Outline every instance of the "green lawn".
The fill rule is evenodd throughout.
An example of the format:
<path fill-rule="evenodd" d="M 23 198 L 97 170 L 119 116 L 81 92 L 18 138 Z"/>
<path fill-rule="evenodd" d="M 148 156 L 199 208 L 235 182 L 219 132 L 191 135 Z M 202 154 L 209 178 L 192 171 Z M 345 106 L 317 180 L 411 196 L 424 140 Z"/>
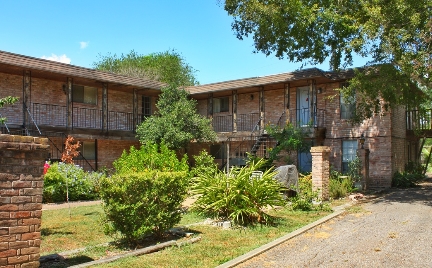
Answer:
<path fill-rule="evenodd" d="M 275 210 L 271 213 L 279 218 L 277 224 L 273 226 L 258 226 L 246 228 L 237 228 L 226 230 L 211 226 L 197 225 L 190 226 L 189 231 L 195 233 L 194 236 L 201 236 L 201 240 L 193 244 L 180 247 L 173 247 L 154 253 L 137 257 L 126 258 L 100 267 L 213 267 L 223 263 L 258 247 L 329 214 L 329 212 L 308 212 L 292 211 L 288 209 Z M 74 254 L 65 261 L 49 264 L 44 264 L 40 267 L 65 267 L 121 253 L 130 249 L 117 243 L 103 244 L 109 242 L 114 242 L 113 238 L 104 235 L 100 218 L 103 212 L 100 205 L 72 208 L 70 218 L 68 209 L 43 211 L 42 220 L 42 235 L 41 256 L 78 248 L 87 247 L 85 251 Z M 180 225 L 204 221 L 202 218 L 193 213 L 186 213 Z M 149 241 L 149 245 L 155 242 Z"/>

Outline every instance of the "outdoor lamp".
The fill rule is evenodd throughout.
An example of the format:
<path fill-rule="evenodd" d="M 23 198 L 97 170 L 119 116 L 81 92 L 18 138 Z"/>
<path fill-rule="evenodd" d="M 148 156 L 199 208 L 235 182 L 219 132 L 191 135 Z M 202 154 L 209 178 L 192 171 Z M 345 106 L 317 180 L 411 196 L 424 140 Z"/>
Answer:
<path fill-rule="evenodd" d="M 364 149 L 365 138 L 363 132 L 360 137 L 359 141 L 361 145 L 361 149 Z"/>

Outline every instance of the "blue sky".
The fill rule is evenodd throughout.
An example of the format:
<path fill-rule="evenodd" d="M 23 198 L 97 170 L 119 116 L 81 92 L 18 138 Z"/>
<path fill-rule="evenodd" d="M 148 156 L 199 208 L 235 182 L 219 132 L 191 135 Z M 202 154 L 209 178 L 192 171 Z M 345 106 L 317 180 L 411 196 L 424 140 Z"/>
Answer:
<path fill-rule="evenodd" d="M 255 54 L 252 40 L 238 40 L 231 29 L 231 19 L 216 0 L 133 0 L 115 1 L 83 0 L 2 0 L 0 4 L 2 12 L 0 19 L 0 50 L 41 58 L 55 59 L 75 65 L 91 68 L 93 63 L 98 60 L 98 55 L 129 53 L 132 49 L 141 54 L 147 54 L 174 49 L 182 55 L 188 64 L 197 70 L 196 75 L 198 81 L 202 84 L 288 72 L 298 69 L 302 63 L 291 63 L 287 60 L 280 60 L 271 55 L 267 57 L 261 53 Z M 365 60 L 357 59 L 355 66 L 364 65 Z M 316 67 L 328 71 L 328 63 Z"/>

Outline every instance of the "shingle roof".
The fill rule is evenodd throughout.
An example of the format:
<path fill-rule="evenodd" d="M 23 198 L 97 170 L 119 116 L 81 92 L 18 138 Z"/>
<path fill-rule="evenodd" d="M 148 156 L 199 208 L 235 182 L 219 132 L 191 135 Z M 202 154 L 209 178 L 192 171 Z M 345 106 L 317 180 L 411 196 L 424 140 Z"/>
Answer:
<path fill-rule="evenodd" d="M 3 51 L 0 50 L 0 64 L 3 64 L 33 70 L 42 71 L 87 79 L 91 79 L 102 82 L 109 83 L 113 83 L 139 87 L 142 88 L 159 89 L 166 84 L 157 81 L 149 80 L 110 73 L 88 68 L 81 67 L 49 60 L 31 57 L 12 53 Z"/>
<path fill-rule="evenodd" d="M 352 69 L 342 71 L 334 72 L 326 72 L 320 69 L 316 68 L 310 68 L 297 71 L 266 76 L 234 80 L 201 85 L 189 87 L 187 89 L 192 95 L 195 94 L 228 90 L 268 85 L 278 83 L 287 83 L 293 81 L 303 80 L 307 79 L 326 78 L 330 80 L 338 80 L 347 79 L 353 77 L 354 73 Z"/>

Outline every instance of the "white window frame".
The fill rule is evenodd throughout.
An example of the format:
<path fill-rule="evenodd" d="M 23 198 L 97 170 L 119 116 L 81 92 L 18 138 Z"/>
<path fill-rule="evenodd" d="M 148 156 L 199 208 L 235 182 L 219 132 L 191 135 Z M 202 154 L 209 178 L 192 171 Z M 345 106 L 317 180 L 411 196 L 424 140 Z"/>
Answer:
<path fill-rule="evenodd" d="M 72 90 L 72 100 L 73 102 L 82 103 L 86 104 L 97 105 L 98 93 L 98 89 L 94 87 L 91 87 L 79 85 L 73 85 Z M 77 93 L 78 89 L 83 91 L 82 99 L 78 97 Z"/>
<path fill-rule="evenodd" d="M 342 143 L 342 155 L 341 159 L 342 165 L 341 172 L 345 174 L 346 173 L 348 172 L 348 164 L 349 162 L 354 160 L 357 156 L 358 145 L 358 141 L 356 140 L 343 140 Z"/>
<path fill-rule="evenodd" d="M 213 101 L 213 113 L 229 112 L 229 97 L 223 97 L 219 98 L 214 98 Z"/>

